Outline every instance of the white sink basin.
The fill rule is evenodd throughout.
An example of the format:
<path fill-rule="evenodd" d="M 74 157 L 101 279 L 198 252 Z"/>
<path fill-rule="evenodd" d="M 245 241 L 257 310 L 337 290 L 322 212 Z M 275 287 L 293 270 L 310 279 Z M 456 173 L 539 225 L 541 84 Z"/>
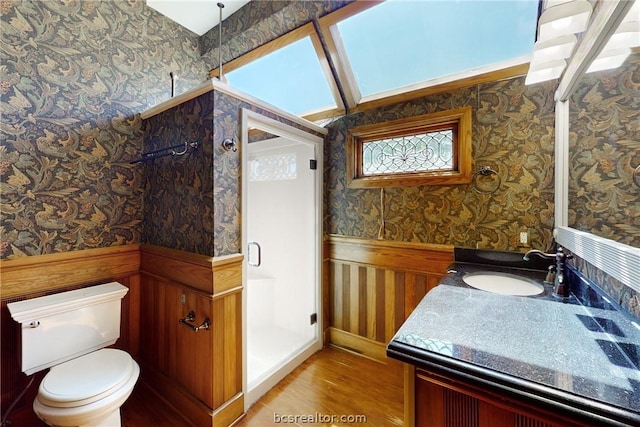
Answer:
<path fill-rule="evenodd" d="M 463 276 L 463 281 L 474 288 L 490 292 L 507 295 L 524 296 L 529 296 L 541 294 L 544 290 L 543 286 L 534 282 L 509 273 L 493 272 L 478 272 L 476 273 L 470 273 Z"/>

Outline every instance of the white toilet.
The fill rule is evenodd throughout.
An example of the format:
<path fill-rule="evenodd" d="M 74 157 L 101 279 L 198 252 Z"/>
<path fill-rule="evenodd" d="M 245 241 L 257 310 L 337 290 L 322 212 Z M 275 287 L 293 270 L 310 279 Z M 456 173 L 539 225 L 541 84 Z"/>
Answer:
<path fill-rule="evenodd" d="M 40 384 L 33 408 L 38 417 L 50 426 L 121 426 L 120 407 L 130 395 L 139 375 L 139 367 L 127 352 L 106 347 L 116 342 L 120 334 L 121 300 L 129 290 L 118 282 L 104 284 L 7 304 L 13 319 L 21 324 L 21 370 L 29 375 L 47 368 L 51 368 Z"/>

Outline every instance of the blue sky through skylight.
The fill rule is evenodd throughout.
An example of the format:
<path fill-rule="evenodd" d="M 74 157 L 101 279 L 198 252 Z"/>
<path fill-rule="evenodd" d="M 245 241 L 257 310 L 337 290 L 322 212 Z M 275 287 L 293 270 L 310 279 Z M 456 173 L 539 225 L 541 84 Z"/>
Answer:
<path fill-rule="evenodd" d="M 387 0 L 335 24 L 362 98 L 406 86 L 456 74 L 530 55 L 533 49 L 537 20 L 538 0 Z M 302 115 L 312 112 L 336 108 L 336 102 L 309 35 L 226 74 L 230 85 L 293 114 Z M 343 86 L 350 83 L 342 81 Z"/>
<path fill-rule="evenodd" d="M 310 38 L 306 37 L 226 74 L 227 81 L 230 85 L 293 114 L 302 114 L 324 108 L 335 108 L 336 104 Z"/>
<path fill-rule="evenodd" d="M 348 57 L 362 96 L 366 96 L 420 82 L 523 56 L 531 53 L 535 36 L 538 4 L 537 0 L 389 0 L 351 17 L 337 24 Z"/>

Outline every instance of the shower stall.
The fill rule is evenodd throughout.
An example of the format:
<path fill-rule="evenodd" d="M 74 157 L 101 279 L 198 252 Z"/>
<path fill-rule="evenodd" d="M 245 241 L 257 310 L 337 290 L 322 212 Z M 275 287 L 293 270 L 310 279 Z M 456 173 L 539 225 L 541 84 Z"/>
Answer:
<path fill-rule="evenodd" d="M 243 124 L 251 128 L 251 142 L 243 142 L 243 236 L 245 259 L 245 335 L 244 359 L 245 365 L 245 408 L 249 406 L 303 361 L 321 347 L 319 323 L 321 230 L 321 171 L 316 168 L 319 138 L 250 112 L 243 112 Z"/>

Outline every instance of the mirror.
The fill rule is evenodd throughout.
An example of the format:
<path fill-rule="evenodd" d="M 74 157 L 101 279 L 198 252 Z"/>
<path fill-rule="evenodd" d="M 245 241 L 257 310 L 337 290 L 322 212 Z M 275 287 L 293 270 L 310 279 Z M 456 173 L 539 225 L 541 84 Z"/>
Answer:
<path fill-rule="evenodd" d="M 628 245 L 640 247 L 640 187 L 634 181 L 634 172 L 640 161 L 640 53 L 632 53 L 620 68 L 583 75 L 569 98 L 569 140 L 568 183 L 569 187 L 568 226 Z"/>
<path fill-rule="evenodd" d="M 640 293 L 640 249 L 638 243 L 638 205 L 640 201 L 640 191 L 633 182 L 633 172 L 639 160 L 638 147 L 638 53 L 637 48 L 621 68 L 591 75 L 585 73 L 592 61 L 603 48 L 633 4 L 622 0 L 610 0 L 598 3 L 588 27 L 570 59 L 566 70 L 559 83 L 556 95 L 556 136 L 555 233 L 557 242 L 590 264 Z"/>

